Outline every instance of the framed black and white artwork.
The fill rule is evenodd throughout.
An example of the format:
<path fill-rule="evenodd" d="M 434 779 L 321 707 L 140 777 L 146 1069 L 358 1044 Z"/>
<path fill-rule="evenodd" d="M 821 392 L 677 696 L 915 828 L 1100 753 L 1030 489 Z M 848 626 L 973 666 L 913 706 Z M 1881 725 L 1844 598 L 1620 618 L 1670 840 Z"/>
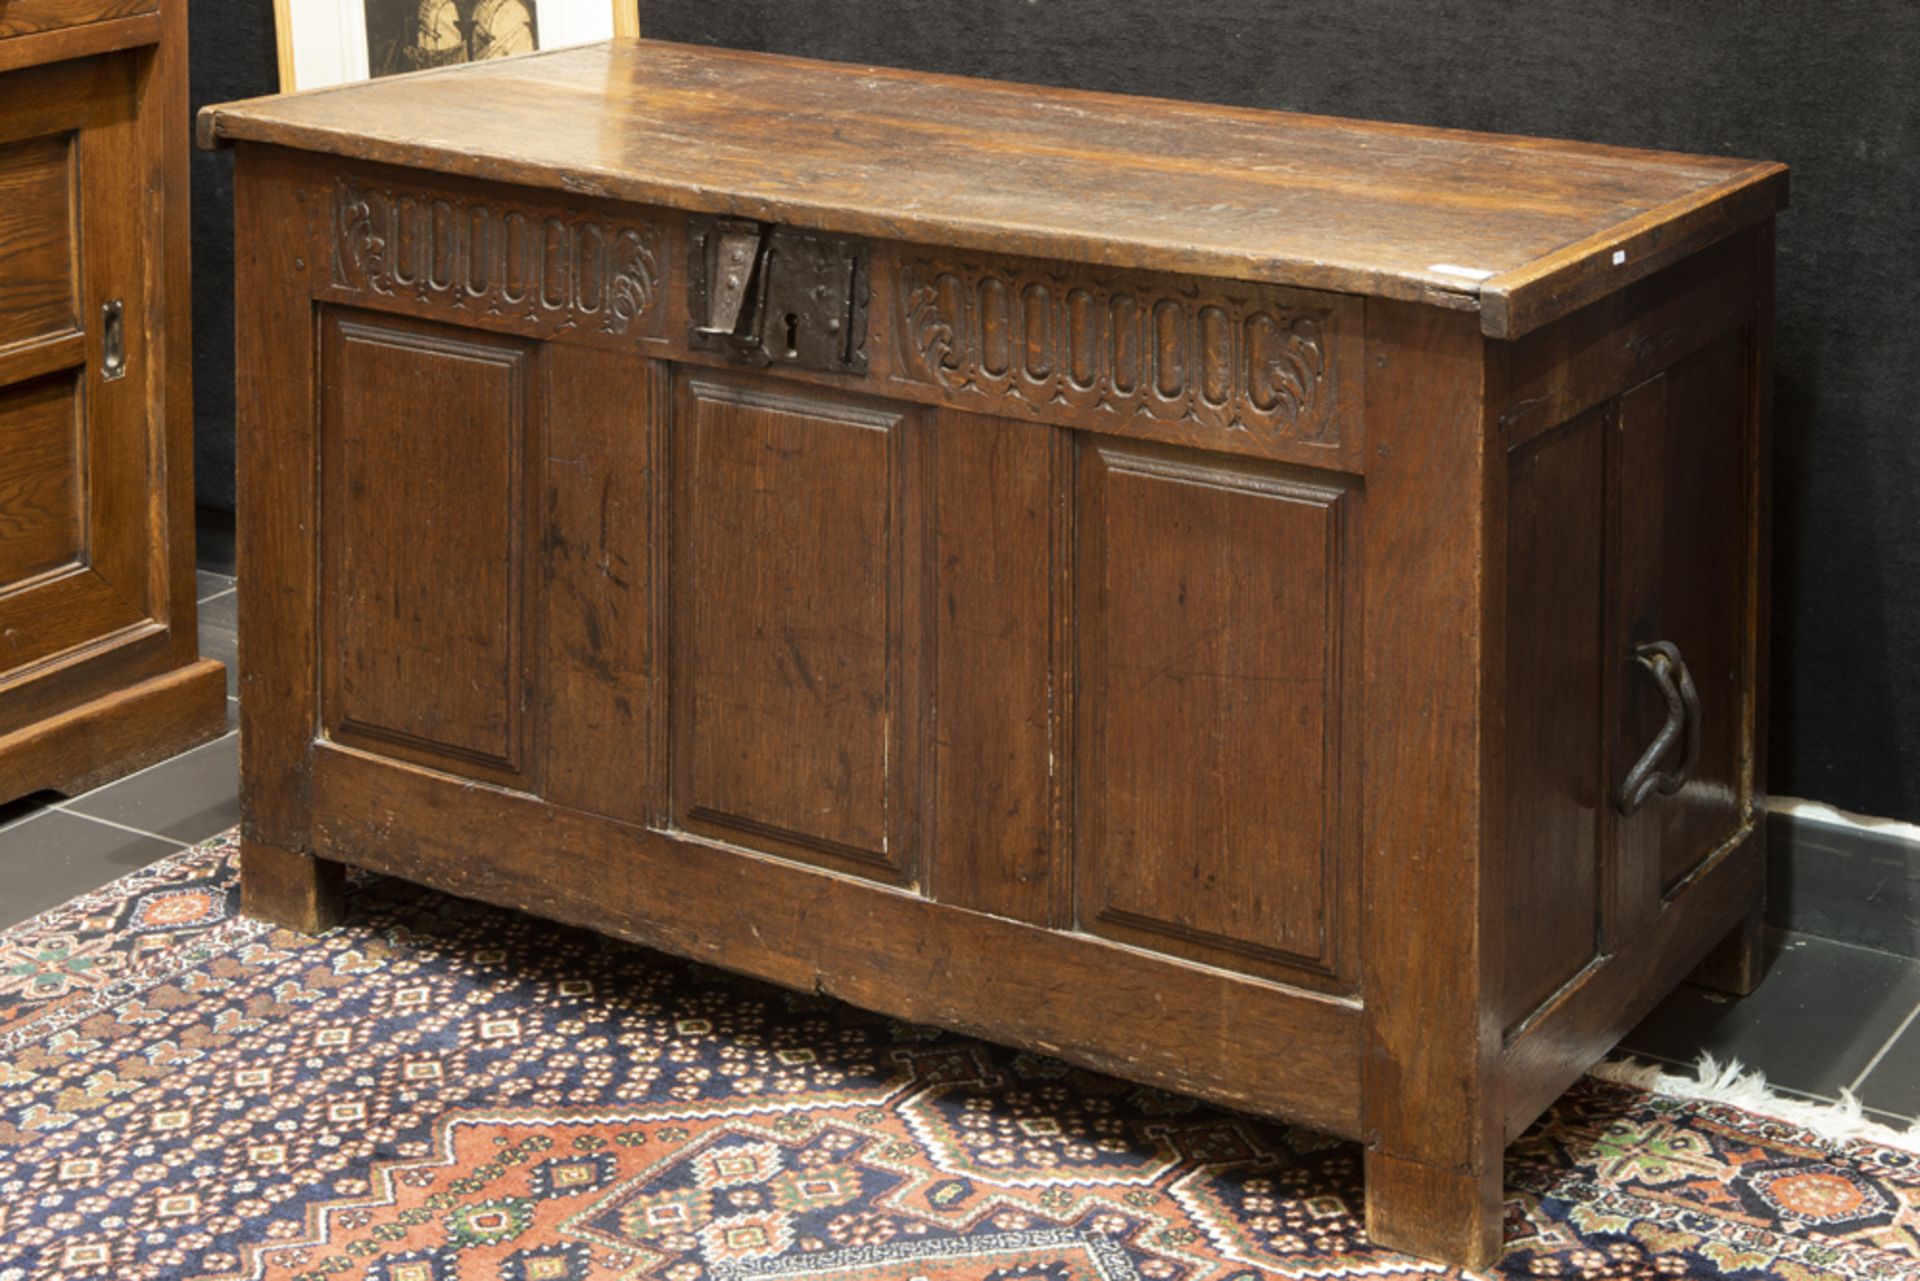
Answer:
<path fill-rule="evenodd" d="M 309 89 L 435 67 L 638 34 L 638 0 L 276 0 L 281 89 L 288 91 Z"/>

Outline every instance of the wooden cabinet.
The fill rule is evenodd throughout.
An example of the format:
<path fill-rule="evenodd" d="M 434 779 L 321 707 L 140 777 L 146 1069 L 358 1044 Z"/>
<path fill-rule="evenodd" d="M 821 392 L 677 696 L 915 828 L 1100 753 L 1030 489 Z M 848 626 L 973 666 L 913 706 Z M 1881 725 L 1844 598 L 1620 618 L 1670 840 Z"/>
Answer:
<path fill-rule="evenodd" d="M 42 789 L 76 792 L 213 736 L 225 729 L 225 678 L 219 663 L 198 660 L 195 617 L 186 255 L 185 4 L 15 0 L 0 7 L 0 802 Z"/>
<path fill-rule="evenodd" d="M 239 145 L 246 905 L 253 913 L 313 929 L 340 913 L 343 864 L 379 869 L 894 1013 L 996 1037 L 1366 1142 L 1370 1228 L 1384 1243 L 1478 1265 L 1498 1248 L 1501 1148 L 1689 971 L 1738 991 L 1758 978 L 1771 223 L 1786 194 L 1778 166 L 1230 111 L 629 42 L 209 111 L 204 136 Z"/>

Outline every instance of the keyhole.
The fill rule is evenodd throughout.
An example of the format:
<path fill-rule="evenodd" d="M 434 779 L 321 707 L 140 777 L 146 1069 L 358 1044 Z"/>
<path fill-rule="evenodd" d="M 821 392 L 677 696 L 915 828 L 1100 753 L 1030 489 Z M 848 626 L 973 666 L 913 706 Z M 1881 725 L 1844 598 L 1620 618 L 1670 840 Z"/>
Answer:
<path fill-rule="evenodd" d="M 796 313 L 788 313 L 785 317 L 786 341 L 786 354 L 790 357 L 797 355 L 797 341 L 798 317 Z"/>

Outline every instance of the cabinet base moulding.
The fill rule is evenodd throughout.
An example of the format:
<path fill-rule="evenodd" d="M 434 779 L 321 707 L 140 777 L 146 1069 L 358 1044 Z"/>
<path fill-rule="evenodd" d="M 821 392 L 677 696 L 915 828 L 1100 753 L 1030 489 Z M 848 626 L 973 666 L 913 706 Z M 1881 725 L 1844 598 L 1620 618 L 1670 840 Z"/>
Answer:
<path fill-rule="evenodd" d="M 112 781 L 220 736 L 227 726 L 225 666 L 215 660 L 202 660 L 95 700 L 0 737 L 0 795 L 22 796 L 45 790 L 72 796 Z"/>

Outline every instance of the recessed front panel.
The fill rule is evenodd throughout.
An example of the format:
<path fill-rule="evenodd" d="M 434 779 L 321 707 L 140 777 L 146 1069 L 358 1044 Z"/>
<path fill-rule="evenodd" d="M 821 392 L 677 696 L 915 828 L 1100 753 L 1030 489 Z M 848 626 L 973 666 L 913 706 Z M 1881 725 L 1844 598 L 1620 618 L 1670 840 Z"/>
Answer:
<path fill-rule="evenodd" d="M 78 560 L 83 554 L 80 421 L 76 375 L 64 373 L 0 388 L 0 595 L 19 583 Z"/>
<path fill-rule="evenodd" d="M 676 409 L 672 497 L 677 522 L 671 574 L 674 625 L 672 786 L 676 822 L 727 840 L 889 878 L 904 877 L 909 856 L 906 787 L 914 741 L 906 689 L 921 652 L 911 600 L 920 553 L 906 536 L 908 423 L 901 410 L 767 379 L 686 377 Z"/>
<path fill-rule="evenodd" d="M 1228 966 L 1334 973 L 1338 923 L 1339 699 L 1344 492 L 1224 460 L 1085 443 L 1079 469 L 1076 579 L 1080 714 L 1076 874 L 1081 928 Z"/>
<path fill-rule="evenodd" d="M 76 328 L 79 251 L 74 204 L 73 135 L 60 135 L 0 144 L 0 347 L 52 337 Z"/>
<path fill-rule="evenodd" d="M 533 350 L 517 340 L 384 317 L 328 311 L 322 323 L 322 508 L 326 520 L 323 713 L 329 733 L 344 742 L 474 777 L 517 782 L 523 761 L 523 455 L 531 430 L 537 378 Z"/>

